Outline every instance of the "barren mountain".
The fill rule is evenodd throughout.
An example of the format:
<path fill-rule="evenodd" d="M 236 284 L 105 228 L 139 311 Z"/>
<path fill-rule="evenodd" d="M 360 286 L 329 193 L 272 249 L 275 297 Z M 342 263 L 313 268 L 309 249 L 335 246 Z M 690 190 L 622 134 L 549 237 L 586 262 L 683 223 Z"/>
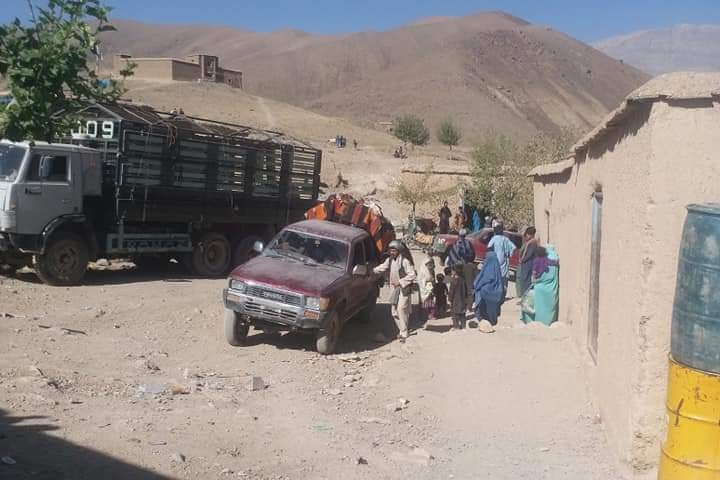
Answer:
<path fill-rule="evenodd" d="M 120 31 L 107 34 L 106 54 L 123 51 L 134 55 L 181 56 L 195 52 L 215 53 L 221 57 L 221 64 L 243 70 L 245 87 L 249 92 L 290 103 L 330 115 L 348 117 L 369 126 L 404 113 L 415 113 L 425 118 L 431 127 L 450 115 L 460 123 L 468 140 L 490 128 L 522 138 L 538 130 L 552 131 L 564 126 L 584 130 L 595 124 L 628 93 L 646 79 L 646 75 L 562 34 L 502 13 L 484 13 L 462 18 L 437 17 L 386 32 L 365 32 L 339 36 L 318 36 L 295 31 L 256 33 L 226 28 L 203 26 L 154 26 L 134 22 L 114 21 Z"/>
<path fill-rule="evenodd" d="M 668 28 L 641 31 L 614 37 L 595 43 L 595 47 L 613 57 L 635 66 L 651 74 L 658 74 L 675 71 L 720 71 L 720 25 L 678 25 Z"/>

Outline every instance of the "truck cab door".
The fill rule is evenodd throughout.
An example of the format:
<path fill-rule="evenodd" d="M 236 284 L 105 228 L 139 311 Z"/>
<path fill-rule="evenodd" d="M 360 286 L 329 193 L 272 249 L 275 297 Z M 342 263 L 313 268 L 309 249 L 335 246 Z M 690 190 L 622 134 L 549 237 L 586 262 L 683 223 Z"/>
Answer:
<path fill-rule="evenodd" d="M 21 234 L 35 235 L 40 233 L 48 223 L 59 216 L 77 213 L 81 210 L 74 194 L 72 176 L 73 170 L 72 153 L 68 151 L 60 152 L 33 150 L 29 163 L 25 169 L 22 182 L 18 182 L 17 189 L 18 206 L 17 211 L 17 231 Z"/>

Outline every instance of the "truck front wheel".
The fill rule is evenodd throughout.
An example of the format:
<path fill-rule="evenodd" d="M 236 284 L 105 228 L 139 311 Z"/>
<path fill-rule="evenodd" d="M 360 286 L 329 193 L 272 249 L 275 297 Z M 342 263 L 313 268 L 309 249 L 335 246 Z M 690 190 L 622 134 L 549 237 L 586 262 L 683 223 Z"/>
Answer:
<path fill-rule="evenodd" d="M 88 246 L 81 236 L 71 233 L 67 233 L 58 233 L 46 248 L 44 254 L 36 256 L 34 264 L 37 276 L 46 284 L 57 286 L 67 286 L 80 284 L 86 272 L 89 260 Z"/>
<path fill-rule="evenodd" d="M 240 320 L 239 315 L 234 311 L 230 309 L 226 309 L 224 323 L 225 336 L 228 343 L 233 346 L 242 346 L 246 344 L 248 332 L 249 332 L 249 326 Z"/>
<path fill-rule="evenodd" d="M 341 325 L 339 317 L 336 312 L 332 312 L 327 320 L 326 326 L 318 331 L 316 341 L 316 348 L 319 354 L 326 355 L 332 354 L 336 348 L 341 329 Z"/>
<path fill-rule="evenodd" d="M 208 277 L 218 277 L 226 275 L 229 270 L 231 261 L 231 245 L 224 235 L 217 233 L 206 233 L 195 246 L 192 255 L 192 268 L 195 273 L 201 276 Z"/>

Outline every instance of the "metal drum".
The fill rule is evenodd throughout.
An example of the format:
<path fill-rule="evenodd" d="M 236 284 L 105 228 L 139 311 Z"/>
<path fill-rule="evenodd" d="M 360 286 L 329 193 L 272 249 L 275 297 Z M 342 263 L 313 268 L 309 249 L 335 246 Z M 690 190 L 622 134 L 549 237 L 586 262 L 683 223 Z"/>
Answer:
<path fill-rule="evenodd" d="M 716 480 L 720 479 L 720 411 L 720 375 L 703 372 L 681 365 L 671 359 L 669 368 L 667 400 L 666 404 L 668 424 L 666 441 L 662 448 L 658 480 Z"/>
<path fill-rule="evenodd" d="M 681 242 L 672 322 L 671 353 L 674 360 L 689 367 L 707 372 L 720 373 L 720 204 L 689 205 Z"/>

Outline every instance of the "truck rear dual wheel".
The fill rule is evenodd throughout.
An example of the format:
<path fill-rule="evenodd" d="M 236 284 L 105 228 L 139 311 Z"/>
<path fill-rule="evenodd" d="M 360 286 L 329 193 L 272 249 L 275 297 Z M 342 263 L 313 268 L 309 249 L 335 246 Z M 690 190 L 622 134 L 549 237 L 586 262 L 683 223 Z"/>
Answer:
<path fill-rule="evenodd" d="M 206 277 L 218 277 L 225 276 L 228 272 L 230 268 L 232 258 L 231 245 L 227 238 L 222 234 L 210 232 L 204 235 L 195 246 L 190 259 L 192 269 L 195 274 Z"/>
<path fill-rule="evenodd" d="M 86 272 L 89 260 L 88 244 L 78 234 L 68 233 L 57 233 L 46 248 L 44 254 L 35 256 L 34 266 L 37 276 L 46 284 L 56 286 L 68 286 L 80 284 Z"/>

